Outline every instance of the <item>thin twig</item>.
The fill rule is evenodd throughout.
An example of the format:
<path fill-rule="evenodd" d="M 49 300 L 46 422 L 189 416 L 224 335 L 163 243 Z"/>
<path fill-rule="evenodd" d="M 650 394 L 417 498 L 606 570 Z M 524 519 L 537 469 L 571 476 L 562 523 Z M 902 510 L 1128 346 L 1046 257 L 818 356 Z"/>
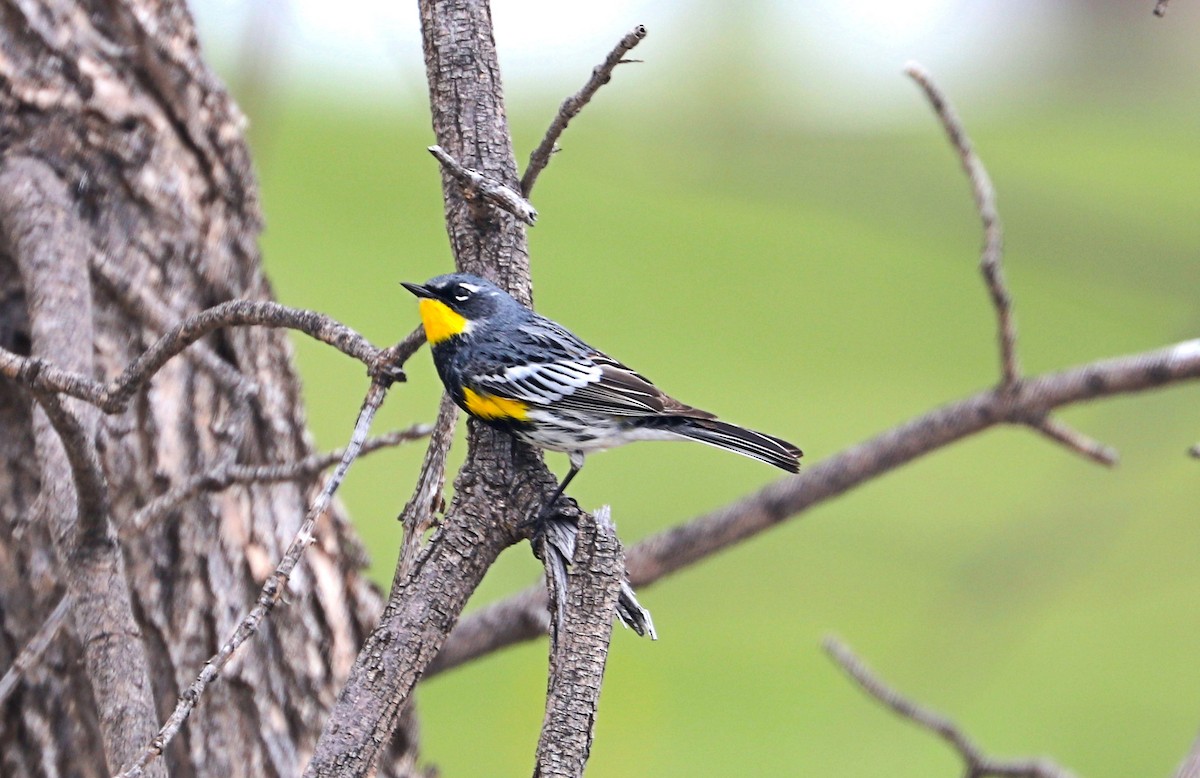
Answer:
<path fill-rule="evenodd" d="M 919 63 L 909 62 L 904 71 L 923 89 L 957 152 L 972 187 L 973 195 L 984 229 L 984 245 L 980 260 L 980 267 L 997 314 L 1002 373 L 1002 387 L 1013 387 L 1020 378 L 1020 370 L 1016 348 L 1016 329 L 1012 311 L 1012 302 L 1002 268 L 1003 232 L 995 201 L 995 191 L 987 171 L 975 151 L 962 123 L 953 107 L 927 71 Z"/>
<path fill-rule="evenodd" d="M 71 608 L 71 599 L 68 594 L 64 594 L 44 622 L 21 650 L 8 669 L 0 680 L 0 707 L 4 704 L 17 686 L 22 676 L 26 674 L 33 665 L 38 662 L 64 624 Z"/>
<path fill-rule="evenodd" d="M 236 484 L 271 483 L 307 479 L 341 461 L 347 451 L 343 447 L 324 454 L 314 454 L 295 462 L 264 465 L 246 465 L 231 462 L 220 464 L 205 473 L 195 476 L 150 501 L 133 515 L 131 525 L 141 528 L 155 522 L 164 514 L 202 493 L 222 491 Z M 428 436 L 432 428 L 426 424 L 418 424 L 403 430 L 394 431 L 365 441 L 359 454 L 362 457 L 379 450 Z"/>
<path fill-rule="evenodd" d="M 797 475 L 772 483 L 756 493 L 645 539 L 628 550 L 626 560 L 631 585 L 641 588 L 801 514 L 811 508 L 934 451 L 989 428 L 1006 423 L 1018 423 L 1060 407 L 1116 395 L 1155 390 L 1177 383 L 1200 379 L 1200 342 L 1199 338 L 1154 351 L 1114 358 L 1024 380 L 1017 397 L 993 388 L 936 409 L 830 457 Z M 545 634 L 545 621 L 537 615 L 546 605 L 544 587 L 533 587 L 462 619 L 448 640 L 436 666 L 439 672 L 504 647 Z"/>
<path fill-rule="evenodd" d="M 1062 422 L 1050 417 L 1043 417 L 1028 424 L 1050 439 L 1087 458 L 1104 466 L 1113 467 L 1119 463 L 1119 455 L 1115 449 L 1097 441 L 1075 430 Z"/>
<path fill-rule="evenodd" d="M 129 315 L 144 321 L 158 331 L 166 331 L 180 316 L 158 297 L 150 292 L 157 285 L 137 276 L 137 269 L 131 277 L 127 268 L 117 269 L 104 254 L 97 252 L 90 259 L 90 265 L 93 275 L 119 303 Z M 229 390 L 237 396 L 250 400 L 256 397 L 258 388 L 249 376 L 241 373 L 229 362 L 218 355 L 214 349 L 203 343 L 198 343 L 195 347 L 184 352 L 196 365 L 211 376 L 221 387 Z M 123 257 L 123 262 L 146 264 L 145 259 L 134 257 Z"/>
<path fill-rule="evenodd" d="M 459 412 L 457 406 L 449 394 L 443 394 L 434 426 L 413 494 L 398 517 L 405 532 L 394 577 L 394 583 L 407 577 L 410 573 L 426 531 L 435 526 L 438 514 L 444 510 L 443 490 L 445 482 L 446 462 L 451 446 Z"/>
<path fill-rule="evenodd" d="M 475 170 L 465 167 L 439 145 L 429 146 L 429 151 L 442 165 L 464 188 L 468 200 L 473 199 L 476 195 L 504 210 L 531 227 L 536 221 L 538 213 L 530 202 L 513 189 Z"/>
<path fill-rule="evenodd" d="M 562 102 L 555 117 L 542 140 L 532 153 L 521 180 L 521 190 L 525 197 L 529 196 L 541 172 L 548 164 L 557 142 L 571 120 L 586 106 L 601 87 L 609 82 L 616 67 L 620 64 L 637 61 L 624 59 L 624 55 L 640 43 L 647 35 L 646 27 L 639 24 L 619 41 L 602 63 L 594 68 L 589 79 L 579 91 Z"/>
<path fill-rule="evenodd" d="M 923 89 L 957 152 L 972 187 L 973 197 L 984 229 L 984 246 L 980 259 L 980 268 L 996 312 L 1002 374 L 1000 388 L 1011 393 L 1019 391 L 1021 372 L 1016 345 L 1016 329 L 1012 300 L 1003 271 L 1003 233 L 996 202 L 994 187 L 982 161 L 976 153 L 961 121 L 948 99 L 920 63 L 910 62 L 906 67 L 906 73 Z M 1116 451 L 1092 440 L 1062 422 L 1046 417 L 1038 417 L 1031 425 L 1068 449 L 1106 466 L 1114 466 L 1118 458 Z"/>
<path fill-rule="evenodd" d="M 373 381 L 364 401 L 350 441 L 337 467 L 311 506 L 279 564 L 265 582 L 254 607 L 245 616 L 222 646 L 206 663 L 193 683 L 181 693 L 175 709 L 138 759 L 118 774 L 117 778 L 136 778 L 142 775 L 149 764 L 162 755 L 166 747 L 181 729 L 203 693 L 240 646 L 253 636 L 284 593 L 291 575 L 306 549 L 317 539 L 314 533 L 316 523 L 328 508 L 330 501 L 343 480 L 350 466 L 365 445 L 371 423 L 387 392 L 386 382 Z"/>
<path fill-rule="evenodd" d="M 935 734 L 958 752 L 964 761 L 966 778 L 985 778 L 989 776 L 1001 776 L 1005 778 L 1071 778 L 1071 773 L 1045 759 L 998 760 L 987 756 L 966 736 L 954 722 L 907 699 L 871 672 L 849 648 L 833 638 L 827 638 L 823 644 L 827 653 L 862 690 L 901 717 Z"/>
<path fill-rule="evenodd" d="M 1160 18 L 1165 16 L 1167 11 L 1170 0 L 1157 0 L 1153 13 Z"/>

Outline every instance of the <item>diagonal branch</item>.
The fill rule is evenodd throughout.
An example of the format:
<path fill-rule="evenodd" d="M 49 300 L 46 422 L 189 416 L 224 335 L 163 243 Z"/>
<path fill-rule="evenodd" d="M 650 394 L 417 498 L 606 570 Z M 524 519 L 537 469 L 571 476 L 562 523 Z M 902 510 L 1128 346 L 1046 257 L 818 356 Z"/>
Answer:
<path fill-rule="evenodd" d="M 570 122 L 591 100 L 600 88 L 609 82 L 616 67 L 620 64 L 636 61 L 623 59 L 625 55 L 647 36 L 647 29 L 642 25 L 638 25 L 618 42 L 602 63 L 594 68 L 589 79 L 578 92 L 564 100 L 541 142 L 533 151 L 521 180 L 521 192 L 528 198 L 540 173 L 548 164 L 552 155 L 556 150 L 556 143 Z"/>
<path fill-rule="evenodd" d="M 0 706 L 4 705 L 17 686 L 20 679 L 42 656 L 64 625 L 71 612 L 71 603 L 70 596 L 64 594 L 41 626 L 20 651 L 0 681 Z"/>
<path fill-rule="evenodd" d="M 985 755 L 974 742 L 969 739 L 954 722 L 909 700 L 872 673 L 850 649 L 835 639 L 827 638 L 824 642 L 824 648 L 829 655 L 863 691 L 899 716 L 936 735 L 957 751 L 965 764 L 965 778 L 985 778 L 992 776 L 1007 778 L 1071 778 L 1072 774 L 1048 760 L 1040 759 L 999 760 Z"/>
<path fill-rule="evenodd" d="M 1170 385 L 1200 379 L 1200 342 L 1200 338 L 1153 351 L 1100 361 L 1022 381 L 1017 395 L 993 388 L 936 409 L 830 457 L 797 475 L 777 481 L 749 496 L 653 536 L 630 548 L 626 560 L 631 584 L 640 588 L 734 545 L 905 464 L 979 432 L 1005 423 L 1024 424 L 1032 416 L 1044 416 L 1050 410 L 1096 399 L 1160 389 Z M 491 606 L 463 620 L 448 641 L 436 667 L 439 672 L 512 644 L 545 634 L 545 621 L 536 612 L 545 608 L 545 594 L 537 586 Z"/>
<path fill-rule="evenodd" d="M 349 443 L 335 471 L 311 506 L 279 564 L 264 583 L 255 606 L 246 614 L 230 636 L 206 663 L 193 683 L 181 694 L 174 711 L 138 757 L 121 771 L 116 778 L 139 778 L 163 753 L 167 746 L 183 727 L 201 696 L 240 646 L 253 636 L 284 594 L 291 575 L 306 549 L 317 540 L 314 532 L 316 523 L 325 512 L 352 463 L 364 446 L 371 423 L 387 392 L 387 382 L 373 381 L 365 399 Z"/>

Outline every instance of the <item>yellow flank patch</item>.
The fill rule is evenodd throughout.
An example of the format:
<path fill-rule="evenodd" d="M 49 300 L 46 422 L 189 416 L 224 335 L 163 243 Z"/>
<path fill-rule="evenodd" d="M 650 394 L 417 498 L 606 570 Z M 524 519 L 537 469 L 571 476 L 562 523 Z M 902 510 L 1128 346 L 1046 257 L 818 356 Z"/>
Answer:
<path fill-rule="evenodd" d="M 464 387 L 464 400 L 467 410 L 474 416 L 485 419 L 515 420 L 522 421 L 526 419 L 528 406 L 525 402 L 489 395 L 476 393 L 469 388 Z"/>
<path fill-rule="evenodd" d="M 469 322 L 462 316 L 438 300 L 424 298 L 419 301 L 419 309 L 427 340 L 431 345 L 435 345 L 463 332 L 467 329 Z"/>

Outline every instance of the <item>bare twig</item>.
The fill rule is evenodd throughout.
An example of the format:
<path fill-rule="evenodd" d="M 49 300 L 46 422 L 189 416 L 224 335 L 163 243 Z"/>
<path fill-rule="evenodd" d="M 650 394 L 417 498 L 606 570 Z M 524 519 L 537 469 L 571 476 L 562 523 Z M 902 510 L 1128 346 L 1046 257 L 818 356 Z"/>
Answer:
<path fill-rule="evenodd" d="M 349 468 L 365 444 L 371 423 L 387 392 L 387 382 L 373 381 L 366 396 L 349 443 L 337 467 L 311 506 L 282 559 L 263 585 L 256 604 L 246 615 L 218 651 L 208 660 L 195 680 L 180 696 L 174 711 L 137 759 L 120 773 L 116 778 L 136 778 L 143 775 L 147 767 L 163 753 L 166 747 L 183 726 L 203 693 L 240 646 L 256 633 L 259 627 L 283 595 L 291 575 L 306 549 L 317 540 L 314 531 L 316 523 L 326 511 L 333 496 L 343 480 Z"/>
<path fill-rule="evenodd" d="M 465 167 L 440 146 L 434 145 L 427 150 L 442 164 L 443 168 L 462 184 L 469 200 L 476 195 L 504 210 L 531 227 L 537 220 L 537 210 L 522 195 L 511 188 L 475 170 Z"/>
<path fill-rule="evenodd" d="M 133 395 L 168 361 L 189 346 L 217 329 L 234 326 L 262 326 L 295 329 L 331 346 L 374 369 L 381 369 L 381 365 L 392 365 L 392 380 L 402 380 L 403 373 L 387 355 L 392 352 L 379 350 L 354 330 L 321 313 L 309 310 L 291 308 L 274 302 L 235 300 L 220 304 L 188 317 L 161 337 L 148 349 L 132 361 L 118 378 L 106 385 L 85 375 L 60 368 L 43 358 L 23 357 L 0 348 L 0 374 L 36 391 L 65 394 L 85 401 L 110 414 L 122 412 Z M 394 348 L 399 355 L 414 347 L 407 338 Z"/>
<path fill-rule="evenodd" d="M 580 91 L 564 100 L 540 144 L 532 152 L 521 181 L 521 190 L 525 197 L 529 196 L 541 172 L 547 165 L 556 148 L 556 143 L 570 122 L 590 101 L 600 88 L 609 82 L 616 67 L 620 64 L 634 61 L 623 59 L 625 55 L 646 37 L 647 31 L 643 25 L 638 25 L 618 42 L 602 63 L 594 68 L 590 77 Z"/>
<path fill-rule="evenodd" d="M 958 752 L 965 764 L 964 778 L 985 778 L 989 776 L 999 776 L 1005 778 L 1071 778 L 1071 773 L 1045 759 L 998 760 L 987 756 L 964 734 L 954 722 L 907 699 L 872 673 L 850 649 L 835 639 L 827 638 L 824 642 L 824 648 L 829 655 L 862 690 L 901 717 L 935 734 Z"/>
<path fill-rule="evenodd" d="M 1022 381 L 1020 392 L 1015 396 L 993 388 L 934 410 L 824 460 L 796 476 L 776 481 L 754 494 L 648 538 L 629 549 L 626 559 L 631 584 L 640 588 L 762 532 L 817 505 L 918 458 L 978 432 L 1005 423 L 1025 424 L 1030 417 L 1043 416 L 1051 409 L 1120 394 L 1148 391 L 1200 378 L 1200 339 L 1149 352 L 1109 359 Z M 536 586 L 464 619 L 446 642 L 445 656 L 438 659 L 439 672 L 511 644 L 545 634 L 544 620 L 537 619 L 537 611 L 545 607 L 545 591 Z"/>
<path fill-rule="evenodd" d="M 1157 0 L 1153 13 L 1160 18 L 1165 16 L 1167 11 L 1170 0 Z"/>
<path fill-rule="evenodd" d="M 38 630 L 25 645 L 0 680 L 0 705 L 4 704 L 16 688 L 21 677 L 40 659 L 64 624 L 71 611 L 70 595 L 64 594 Z"/>
<path fill-rule="evenodd" d="M 143 527 L 155 521 L 184 502 L 202 493 L 222 491 L 236 484 L 267 483 L 289 481 L 309 478 L 341 461 L 347 451 L 343 448 L 323 454 L 315 454 L 295 462 L 265 465 L 247 465 L 228 462 L 220 464 L 205 473 L 195 476 L 152 500 L 135 513 L 131 522 L 134 527 Z M 432 428 L 426 424 L 419 424 L 406 429 L 391 432 L 364 442 L 358 456 L 365 456 L 376 451 L 428 436 Z"/>
<path fill-rule="evenodd" d="M 1012 302 L 1001 264 L 1003 252 L 1003 231 L 996 205 L 994 188 L 985 167 L 975 151 L 962 123 L 953 107 L 927 71 L 919 63 L 909 62 L 904 71 L 922 88 L 939 118 L 952 144 L 958 152 L 963 167 L 971 183 L 974 199 L 984 228 L 984 246 L 980 260 L 980 267 L 997 314 L 1002 373 L 1002 386 L 1011 387 L 1020 379 L 1020 369 L 1016 349 L 1016 329 L 1012 311 Z"/>
<path fill-rule="evenodd" d="M 1051 417 L 1044 417 L 1029 423 L 1032 427 L 1054 441 L 1081 455 L 1102 465 L 1111 467 L 1118 464 L 1119 456 L 1116 450 L 1111 447 L 1094 440 L 1063 423 Z"/>
<path fill-rule="evenodd" d="M 920 63 L 910 62 L 906 67 L 906 73 L 922 88 L 939 118 L 952 144 L 958 152 L 963 167 L 971 183 L 974 199 L 983 225 L 984 245 L 980 259 L 980 267 L 997 315 L 1002 374 L 1000 388 L 1010 392 L 1016 392 L 1022 375 L 1016 348 L 1016 330 L 1012 300 L 1003 271 L 1003 231 L 997 208 L 994 187 L 984 165 L 976 153 L 961 121 L 948 99 Z M 1029 423 L 1056 442 L 1081 455 L 1106 466 L 1116 465 L 1117 457 L 1115 450 L 1092 440 L 1062 422 L 1045 417 L 1040 417 Z"/>
<path fill-rule="evenodd" d="M 449 394 L 444 394 L 441 400 L 438 414 L 413 495 L 405 506 L 399 518 L 404 530 L 404 539 L 394 577 L 394 584 L 410 574 L 424 533 L 435 524 L 437 514 L 443 510 L 443 489 L 445 481 L 446 464 L 458 416 L 458 408 Z"/>
<path fill-rule="evenodd" d="M 624 574 L 620 544 L 612 524 L 608 506 L 603 506 L 592 516 L 585 513 L 580 516 L 574 554 L 566 588 L 567 607 L 557 610 L 551 650 L 546 710 L 536 756 L 535 778 L 581 778 L 589 755 L 617 600 Z"/>
<path fill-rule="evenodd" d="M 135 276 L 131 278 L 128 272 L 114 268 L 110 260 L 98 251 L 91 258 L 91 268 L 94 276 L 131 316 L 145 321 L 159 331 L 168 330 L 180 317 L 158 297 L 149 292 L 157 286 L 153 283 L 137 283 L 144 280 Z M 257 388 L 253 381 L 216 353 L 214 349 L 203 343 L 199 343 L 184 353 L 199 367 L 210 375 L 221 386 L 228 389 L 238 396 L 251 400 L 257 395 Z M 146 263 L 144 259 L 125 257 L 122 262 Z"/>

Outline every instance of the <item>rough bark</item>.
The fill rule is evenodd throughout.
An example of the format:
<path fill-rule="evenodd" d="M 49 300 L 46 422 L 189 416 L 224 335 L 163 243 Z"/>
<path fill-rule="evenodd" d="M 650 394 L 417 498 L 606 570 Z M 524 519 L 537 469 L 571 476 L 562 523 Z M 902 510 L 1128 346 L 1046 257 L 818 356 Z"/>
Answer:
<path fill-rule="evenodd" d="M 222 492 L 205 492 L 143 527 L 129 519 L 155 498 L 226 461 L 249 464 L 287 463 L 311 454 L 288 343 L 283 332 L 255 327 L 218 331 L 166 366 L 122 413 L 85 417 L 83 437 L 93 442 L 107 490 L 108 548 L 100 573 L 56 552 L 56 537 L 65 534 L 51 500 L 76 506 L 67 473 L 46 466 L 44 423 L 37 420 L 31 394 L 0 378 L 0 669 L 7 669 L 75 581 L 92 574 L 91 601 L 75 599 L 66 625 L 21 676 L 0 713 L 0 775 L 105 776 L 143 736 L 113 714 L 111 683 L 138 683 L 97 649 L 127 642 L 141 649 L 156 721 L 166 716 L 204 662 L 249 606 L 302 518 L 311 481 L 232 485 Z M 0 202 L 0 345 L 23 355 L 36 351 L 54 362 L 108 381 L 154 338 L 183 317 L 225 299 L 269 299 L 257 246 L 261 216 L 240 114 L 201 58 L 191 18 L 181 2 L 140 0 L 111 4 L 66 0 L 13 0 L 0 5 L 0 156 L 6 189 L 31 177 L 15 160 L 31 160 L 57 192 L 86 264 L 58 298 L 33 284 L 24 269 L 43 242 L 20 234 L 11 196 Z M 212 688 L 165 757 L 173 777 L 299 775 L 363 636 L 382 606 L 360 571 L 363 556 L 343 516 L 335 512 L 292 582 L 286 606 Z M 114 621 L 123 595 L 129 622 Z M 404 773 L 399 755 L 383 773 Z"/>

